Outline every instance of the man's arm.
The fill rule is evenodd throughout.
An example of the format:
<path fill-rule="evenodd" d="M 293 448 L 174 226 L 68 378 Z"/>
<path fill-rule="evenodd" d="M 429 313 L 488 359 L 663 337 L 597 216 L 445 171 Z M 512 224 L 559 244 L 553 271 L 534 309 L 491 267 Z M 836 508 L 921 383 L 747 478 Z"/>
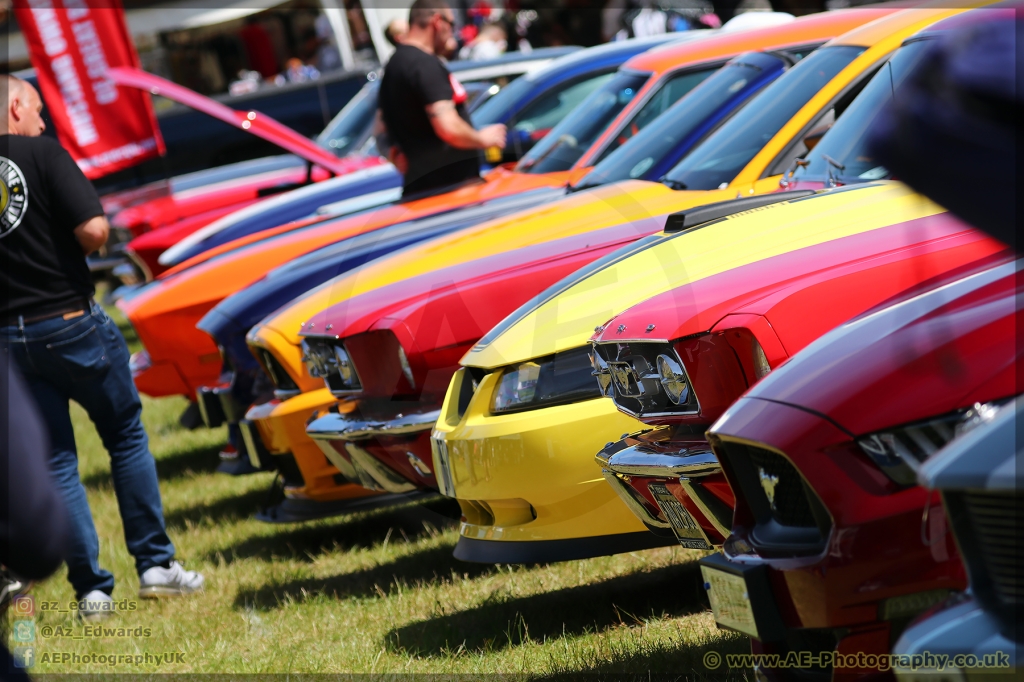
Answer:
<path fill-rule="evenodd" d="M 105 216 L 100 215 L 83 222 L 74 229 L 75 236 L 81 246 L 84 253 L 88 255 L 96 251 L 106 243 L 109 235 L 110 226 Z"/>
<path fill-rule="evenodd" d="M 506 129 L 504 125 L 498 124 L 487 126 L 478 131 L 459 116 L 453 100 L 442 100 L 426 105 L 426 111 L 437 136 L 446 143 L 453 147 L 461 149 L 484 149 L 492 147 L 504 147 L 506 142 Z"/>

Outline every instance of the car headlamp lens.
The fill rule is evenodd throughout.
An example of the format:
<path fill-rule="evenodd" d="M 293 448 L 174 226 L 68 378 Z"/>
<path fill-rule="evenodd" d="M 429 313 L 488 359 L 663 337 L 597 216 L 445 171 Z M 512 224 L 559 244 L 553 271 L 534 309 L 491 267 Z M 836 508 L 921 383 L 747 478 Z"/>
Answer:
<path fill-rule="evenodd" d="M 347 385 L 353 384 L 354 373 L 351 361 L 346 351 L 342 345 L 335 345 L 333 349 L 334 359 L 342 382 Z"/>
<path fill-rule="evenodd" d="M 961 410 L 938 417 L 874 433 L 857 439 L 858 446 L 892 481 L 902 486 L 912 486 L 917 484 L 917 471 L 929 457 L 953 440 L 990 421 L 997 412 L 1001 402 L 977 403 L 969 409 Z"/>
<path fill-rule="evenodd" d="M 406 354 L 403 347 L 399 344 L 398 349 L 398 358 L 403 373 L 411 388 L 415 389 L 415 380 Z"/>
<path fill-rule="evenodd" d="M 660 383 L 670 400 L 677 405 L 686 403 L 689 397 L 689 386 L 684 372 L 679 363 L 667 355 L 662 354 L 657 356 L 656 361 Z"/>
<path fill-rule="evenodd" d="M 503 371 L 492 401 L 492 412 L 497 413 L 511 412 L 601 397 L 601 389 L 594 383 L 594 372 L 587 349 L 580 348 L 516 365 Z"/>
<path fill-rule="evenodd" d="M 753 362 L 756 379 L 759 380 L 771 372 L 771 368 L 768 362 L 762 346 L 758 343 L 756 339 L 753 339 Z"/>

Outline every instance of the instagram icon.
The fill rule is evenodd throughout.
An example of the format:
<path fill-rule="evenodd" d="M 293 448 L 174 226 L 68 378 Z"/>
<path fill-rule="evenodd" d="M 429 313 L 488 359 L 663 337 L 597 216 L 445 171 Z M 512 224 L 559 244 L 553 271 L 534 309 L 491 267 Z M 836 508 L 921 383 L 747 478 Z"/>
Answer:
<path fill-rule="evenodd" d="M 24 595 L 14 598 L 12 604 L 13 615 L 21 618 L 28 617 L 32 617 L 34 614 L 34 601 L 31 595 Z"/>

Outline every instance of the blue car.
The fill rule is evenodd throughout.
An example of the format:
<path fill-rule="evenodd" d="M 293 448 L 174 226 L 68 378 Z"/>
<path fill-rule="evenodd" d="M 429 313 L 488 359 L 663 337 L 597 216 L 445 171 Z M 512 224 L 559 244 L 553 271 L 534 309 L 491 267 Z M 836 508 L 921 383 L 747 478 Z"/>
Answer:
<path fill-rule="evenodd" d="M 259 395 L 272 391 L 272 387 L 260 385 L 263 375 L 245 343 L 245 334 L 254 324 L 309 290 L 361 264 L 417 242 L 438 237 L 517 210 L 522 210 L 564 196 L 564 191 L 549 189 L 454 211 L 423 220 L 399 224 L 319 250 L 274 271 L 256 283 L 222 301 L 201 320 L 198 327 L 213 337 L 222 349 L 232 385 L 199 389 L 200 404 L 210 426 L 236 421 Z M 647 180 L 677 162 L 701 139 L 763 87 L 783 73 L 793 61 L 784 55 L 749 53 L 738 57 L 706 80 L 584 177 L 585 182 L 595 171 L 601 177 L 627 177 L 638 153 L 653 160 L 639 177 Z M 662 142 L 667 129 L 678 137 L 675 145 Z M 587 126 L 587 120 L 580 120 L 579 126 Z"/>

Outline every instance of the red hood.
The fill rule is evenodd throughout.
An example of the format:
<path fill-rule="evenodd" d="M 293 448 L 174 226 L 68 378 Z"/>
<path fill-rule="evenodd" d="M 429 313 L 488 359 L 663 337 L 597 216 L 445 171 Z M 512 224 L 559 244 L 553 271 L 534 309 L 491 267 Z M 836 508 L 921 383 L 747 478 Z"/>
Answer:
<path fill-rule="evenodd" d="M 297 156 L 337 174 L 346 172 L 340 159 L 304 136 L 266 115 L 255 111 L 246 112 L 235 110 L 189 89 L 162 78 L 138 69 L 126 67 L 114 67 L 106 70 L 106 75 L 117 84 L 142 89 L 186 105 L 268 141 Z"/>
<path fill-rule="evenodd" d="M 631 223 L 528 247 L 433 271 L 380 288 L 329 307 L 309 320 L 313 329 L 331 329 L 330 335 L 345 339 L 368 332 L 386 330 L 393 332 L 406 352 L 419 386 L 427 393 L 431 386 L 425 374 L 442 368 L 454 371 L 464 351 L 516 308 L 557 281 L 605 254 L 638 239 L 637 224 Z M 391 394 L 391 385 L 366 386 L 365 394 Z M 651 220 L 651 232 L 660 229 L 660 221 Z M 448 384 L 446 375 L 439 390 L 442 396 Z M 354 356 L 355 366 L 360 367 L 360 357 Z"/>
<path fill-rule="evenodd" d="M 728 314 L 753 314 L 767 317 L 791 356 L 825 331 L 920 282 L 1002 249 L 1001 245 L 948 214 L 944 213 L 892 225 L 776 256 L 717 274 L 655 296 L 614 317 L 592 339 L 598 342 L 639 339 L 635 331 L 655 324 L 654 331 L 639 335 L 646 341 L 670 341 L 710 330 Z M 835 300 L 825 319 L 803 320 L 802 310 L 808 302 L 823 298 Z M 908 262 L 923 257 L 924 261 L 907 268 Z M 624 325 L 626 333 L 616 331 Z"/>
<path fill-rule="evenodd" d="M 856 436 L 949 412 L 977 402 L 1011 396 L 1020 391 L 1016 378 L 1016 362 L 1022 351 L 1016 335 L 1024 322 L 1024 314 L 1015 303 L 1024 291 L 1019 273 L 1024 261 L 1013 261 L 1007 254 L 997 266 L 988 265 L 971 274 L 936 282 L 930 291 L 906 298 L 888 307 L 871 312 L 825 335 L 753 388 L 747 397 L 787 403 L 822 414 Z"/>

